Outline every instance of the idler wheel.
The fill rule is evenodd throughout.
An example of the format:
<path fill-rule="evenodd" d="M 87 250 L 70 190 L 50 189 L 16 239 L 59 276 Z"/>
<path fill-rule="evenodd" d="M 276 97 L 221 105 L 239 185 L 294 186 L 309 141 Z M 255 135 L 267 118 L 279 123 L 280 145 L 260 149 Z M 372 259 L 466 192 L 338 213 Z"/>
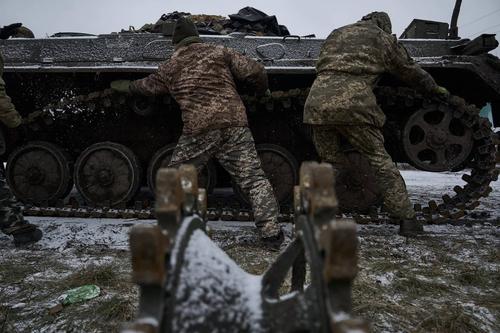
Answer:
<path fill-rule="evenodd" d="M 298 181 L 298 163 L 292 154 L 287 150 L 280 146 L 272 144 L 258 144 L 256 148 L 261 164 L 262 168 L 270 182 L 277 200 L 281 204 L 288 203 L 292 197 L 294 188 Z M 233 181 L 233 189 L 236 196 L 242 203 L 249 205 L 250 203 L 248 199 L 239 186 L 237 186 Z"/>
<path fill-rule="evenodd" d="M 453 170 L 464 164 L 468 159 L 472 151 L 474 145 L 474 141 L 472 135 L 472 129 L 464 125 L 460 120 L 453 117 L 453 111 L 445 105 L 434 104 L 424 109 L 417 111 L 410 117 L 405 125 L 403 133 L 403 148 L 411 164 L 424 171 L 439 172 Z"/>
<path fill-rule="evenodd" d="M 74 178 L 76 187 L 86 202 L 101 206 L 108 205 L 115 206 L 130 201 L 138 191 L 140 184 L 140 168 L 138 160 L 134 153 L 126 147 L 120 144 L 109 142 L 103 142 L 92 145 L 82 152 L 76 161 Z"/>
<path fill-rule="evenodd" d="M 156 185 L 156 174 L 160 168 L 167 168 L 169 164 L 173 154 L 176 144 L 170 144 L 158 150 L 152 158 L 147 171 L 147 180 L 148 186 L 152 193 L 155 193 Z M 209 162 L 203 167 L 198 175 L 198 182 L 199 188 L 206 188 L 207 193 L 211 193 L 215 187 L 216 181 L 216 170 L 214 162 L 210 159 Z"/>
<path fill-rule="evenodd" d="M 72 177 L 72 165 L 69 158 L 63 150 L 52 143 L 39 141 L 34 141 L 26 144 L 15 150 L 9 157 L 7 164 L 6 175 L 7 181 L 14 195 L 20 200 L 25 203 L 40 203 L 53 200 L 61 199 L 68 195 L 72 188 L 73 184 Z"/>
<path fill-rule="evenodd" d="M 361 154 L 354 150 L 346 150 L 344 153 L 349 162 L 349 166 L 341 167 L 337 171 L 335 186 L 340 209 L 343 211 L 363 213 L 367 212 L 372 207 L 381 203 L 382 199 L 381 194 L 376 183 L 375 175 L 367 159 Z"/>

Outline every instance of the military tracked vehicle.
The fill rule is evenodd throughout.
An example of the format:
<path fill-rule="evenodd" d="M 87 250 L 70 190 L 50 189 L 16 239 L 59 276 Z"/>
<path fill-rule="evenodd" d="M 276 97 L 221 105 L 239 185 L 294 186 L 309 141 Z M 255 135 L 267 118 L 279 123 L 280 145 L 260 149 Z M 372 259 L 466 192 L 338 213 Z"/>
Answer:
<path fill-rule="evenodd" d="M 15 195 L 25 203 L 52 207 L 65 205 L 74 184 L 85 205 L 104 208 L 99 212 L 136 211 L 148 207 L 148 200 L 138 194 L 140 188 L 148 187 L 154 193 L 154 175 L 160 166 L 167 164 L 182 127 L 179 110 L 174 100 L 168 96 L 154 98 L 120 95 L 108 89 L 110 82 L 119 79 L 138 79 L 154 72 L 159 64 L 169 58 L 174 51 L 168 33 L 172 29 L 173 20 L 164 20 L 158 33 L 143 32 L 132 30 L 89 37 L 84 34 L 62 33 L 50 38 L 0 40 L 0 49 L 5 59 L 5 79 L 9 94 L 21 114 L 32 123 L 22 131 L 12 131 L 2 128 L 4 150 L 2 157 L 7 163 L 7 179 Z M 479 117 L 478 109 L 488 103 L 492 105 L 495 126 L 500 126 L 500 60 L 488 52 L 499 46 L 494 35 L 484 34 L 472 40 L 459 38 L 455 33 L 457 10 L 454 16 L 455 25 L 450 30 L 446 23 L 416 20 L 408 27 L 400 40 L 411 57 L 454 95 L 449 101 L 433 100 L 420 95 L 391 77 L 382 78 L 376 91 L 379 102 L 388 118 L 384 131 L 387 149 L 395 161 L 409 163 L 422 170 L 437 172 L 472 168 L 470 175 L 463 176 L 468 185 L 456 187 L 454 197 L 444 196 L 441 205 L 431 202 L 426 212 L 460 218 L 464 210 L 476 208 L 480 197 L 489 195 L 489 183 L 497 179 L 491 123 Z M 315 65 L 324 39 L 295 36 L 260 36 L 238 32 L 227 35 L 202 35 L 203 42 L 227 46 L 262 62 L 268 72 L 272 97 L 259 98 L 249 95 L 242 86 L 241 93 L 248 110 L 249 121 L 264 169 L 268 173 L 278 198 L 282 204 L 288 203 L 297 180 L 298 165 L 303 161 L 317 158 L 308 127 L 302 124 L 302 111 L 309 89 L 315 78 Z M 337 189 L 341 207 L 348 211 L 365 211 L 379 203 L 380 199 L 369 165 L 356 153 L 345 149 L 354 167 L 341 173 L 338 178 Z M 201 173 L 202 183 L 210 192 L 216 187 L 230 187 L 229 177 L 214 163 L 209 163 Z M 236 187 L 235 193 L 244 206 L 246 199 Z M 216 202 L 216 209 L 228 204 Z"/>

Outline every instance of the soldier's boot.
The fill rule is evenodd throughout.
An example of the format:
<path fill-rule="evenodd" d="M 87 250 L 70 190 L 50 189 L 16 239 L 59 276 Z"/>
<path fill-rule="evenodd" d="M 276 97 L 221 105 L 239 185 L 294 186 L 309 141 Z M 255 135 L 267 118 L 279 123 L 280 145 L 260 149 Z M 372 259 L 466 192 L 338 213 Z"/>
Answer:
<path fill-rule="evenodd" d="M 22 223 L 17 223 L 10 227 L 4 230 L 5 233 L 13 236 L 15 246 L 18 246 L 36 242 L 40 240 L 43 234 L 41 230 L 34 225 L 26 222 Z"/>
<path fill-rule="evenodd" d="M 399 235 L 406 237 L 414 237 L 420 234 L 423 234 L 424 232 L 423 226 L 421 222 L 416 219 L 403 219 L 399 221 L 400 226 L 399 231 Z"/>
<path fill-rule="evenodd" d="M 279 224 L 275 221 L 268 221 L 257 226 L 258 232 L 265 246 L 273 250 L 279 250 L 280 246 L 284 239 L 284 234 Z"/>

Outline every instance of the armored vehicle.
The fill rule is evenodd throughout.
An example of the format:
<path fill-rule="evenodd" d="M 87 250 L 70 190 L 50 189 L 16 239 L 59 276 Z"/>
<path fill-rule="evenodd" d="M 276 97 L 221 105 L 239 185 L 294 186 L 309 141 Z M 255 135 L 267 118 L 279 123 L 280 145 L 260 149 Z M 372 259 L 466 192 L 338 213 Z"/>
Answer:
<path fill-rule="evenodd" d="M 0 40 L 0 51 L 6 60 L 4 77 L 9 94 L 18 109 L 32 124 L 23 131 L 12 131 L 2 128 L 3 160 L 7 162 L 7 179 L 15 195 L 25 203 L 50 206 L 65 204 L 74 184 L 86 205 L 110 208 L 143 208 L 148 205 L 144 195 L 138 196 L 139 188 L 148 186 L 153 192 L 155 175 L 159 167 L 168 163 L 174 145 L 182 130 L 178 106 L 169 96 L 154 98 L 120 95 L 108 89 L 110 82 L 119 79 L 137 79 L 152 73 L 160 63 L 171 56 L 173 49 L 168 31 L 172 20 L 167 19 L 157 32 L 126 31 L 95 36 L 83 34 L 62 33 L 50 38 Z M 499 46 L 494 35 L 484 34 L 470 41 L 444 32 L 448 30 L 446 23 L 414 20 L 400 40 L 411 57 L 454 95 L 449 101 L 431 100 L 404 86 L 392 77 L 382 78 L 376 91 L 379 102 L 387 117 L 385 130 L 386 146 L 395 161 L 409 163 L 422 170 L 437 172 L 472 168 L 471 174 L 463 176 L 467 186 L 456 186 L 454 197 L 444 196 L 442 205 L 432 203 L 430 207 L 444 215 L 458 217 L 464 209 L 472 209 L 478 205 L 477 199 L 490 193 L 489 182 L 496 180 L 491 124 L 480 118 L 478 109 L 488 103 L 492 105 L 495 125 L 500 127 L 500 60 L 488 52 Z M 294 36 L 259 36 L 239 32 L 228 35 L 202 35 L 203 42 L 227 46 L 262 62 L 268 73 L 272 97 L 257 98 L 247 94 L 243 86 L 241 92 L 248 111 L 249 121 L 263 165 L 282 204 L 289 202 L 297 177 L 298 165 L 303 161 L 317 158 L 308 127 L 302 124 L 302 111 L 308 90 L 315 78 L 315 65 L 323 40 L 318 38 Z M 378 203 L 379 196 L 368 165 L 359 155 L 345 148 L 354 167 L 341 173 L 338 178 L 337 190 L 342 209 L 363 211 Z M 215 187 L 230 187 L 230 180 L 218 165 L 210 162 L 200 175 L 202 183 L 210 192 Z M 234 192 L 243 204 L 247 201 L 236 187 Z"/>

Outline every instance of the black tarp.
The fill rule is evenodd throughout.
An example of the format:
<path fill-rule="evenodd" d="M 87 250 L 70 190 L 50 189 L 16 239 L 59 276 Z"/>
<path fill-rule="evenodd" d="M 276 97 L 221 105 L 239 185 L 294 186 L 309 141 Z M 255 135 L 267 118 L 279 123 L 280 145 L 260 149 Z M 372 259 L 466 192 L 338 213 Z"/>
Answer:
<path fill-rule="evenodd" d="M 228 15 L 232 22 L 237 22 L 241 25 L 255 27 L 257 31 L 261 30 L 278 36 L 284 36 L 290 34 L 287 28 L 283 25 L 279 25 L 277 19 L 275 15 L 269 16 L 265 13 L 255 8 L 247 6 L 247 7 L 241 9 L 237 14 Z"/>

